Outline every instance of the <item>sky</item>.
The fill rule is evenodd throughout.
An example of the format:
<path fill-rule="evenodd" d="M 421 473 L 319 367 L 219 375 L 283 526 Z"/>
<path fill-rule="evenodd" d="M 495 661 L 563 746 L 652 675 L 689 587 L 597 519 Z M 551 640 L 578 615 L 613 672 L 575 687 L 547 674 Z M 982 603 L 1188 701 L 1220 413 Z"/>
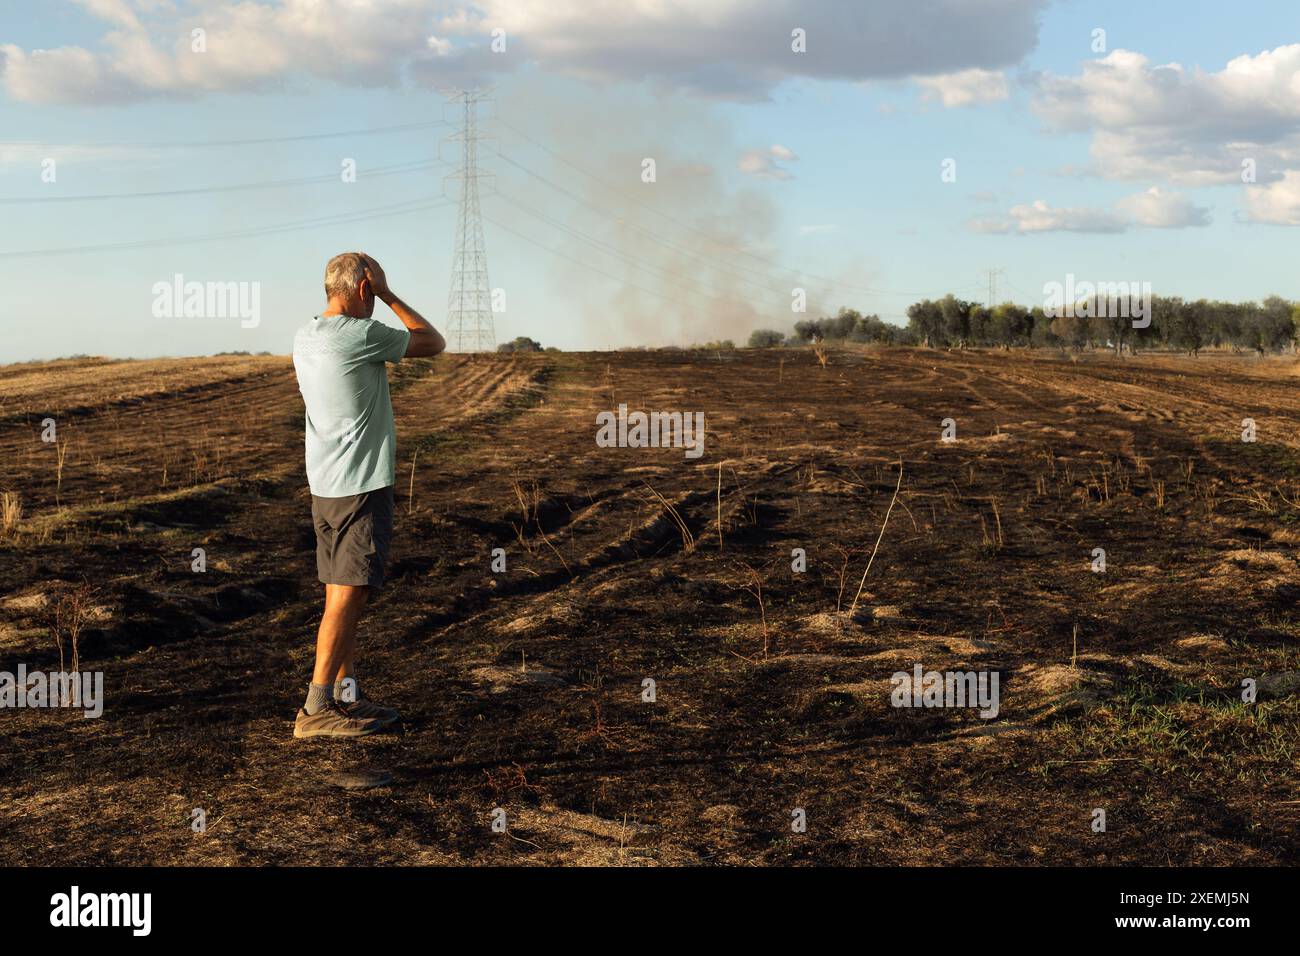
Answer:
<path fill-rule="evenodd" d="M 497 341 L 524 335 L 569 350 L 733 340 L 848 307 L 903 325 L 908 303 L 950 292 L 975 301 L 994 297 L 1041 305 L 1047 282 L 1148 281 L 1155 294 L 1257 301 L 1271 294 L 1300 299 L 1293 240 L 1300 234 L 1300 11 L 1293 2 L 1050 0 L 487 0 L 473 5 L 395 0 L 0 0 L 0 363 L 81 354 L 129 357 L 290 350 L 294 330 L 323 309 L 323 267 L 331 254 L 361 248 L 383 263 L 395 293 L 444 329 L 460 192 L 457 88 L 491 90 L 479 109 L 481 209 Z M 235 285 L 244 309 L 206 301 L 192 312 L 170 293 L 180 284 Z"/>

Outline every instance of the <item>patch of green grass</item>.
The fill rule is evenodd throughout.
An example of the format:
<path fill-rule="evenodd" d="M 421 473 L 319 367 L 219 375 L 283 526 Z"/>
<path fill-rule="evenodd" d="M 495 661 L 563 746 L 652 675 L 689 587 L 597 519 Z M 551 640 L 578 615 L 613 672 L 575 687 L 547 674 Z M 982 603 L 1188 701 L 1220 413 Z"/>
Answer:
<path fill-rule="evenodd" d="M 1274 781 L 1292 775 L 1296 758 L 1295 736 L 1300 712 L 1300 703 L 1293 699 L 1245 704 L 1236 692 L 1176 682 L 1161 688 L 1144 682 L 1129 682 L 1106 705 L 1078 718 L 1055 725 L 1051 749 L 1061 757 L 1045 761 L 1035 770 L 1047 777 L 1056 765 L 1071 763 L 1085 764 L 1099 773 L 1111 773 L 1117 766 L 1133 763 L 1150 773 L 1173 774 L 1189 781 L 1210 777 L 1218 781 Z"/>

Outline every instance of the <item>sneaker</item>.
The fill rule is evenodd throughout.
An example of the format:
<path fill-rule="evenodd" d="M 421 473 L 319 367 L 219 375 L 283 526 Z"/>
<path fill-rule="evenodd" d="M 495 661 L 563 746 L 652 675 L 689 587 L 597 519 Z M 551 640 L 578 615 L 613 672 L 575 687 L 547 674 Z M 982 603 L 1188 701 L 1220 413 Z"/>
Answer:
<path fill-rule="evenodd" d="M 378 720 L 383 726 L 398 720 L 400 714 L 394 709 L 382 706 L 370 700 L 362 695 L 357 701 L 349 703 L 341 701 L 335 701 L 349 717 L 365 720 Z"/>
<path fill-rule="evenodd" d="M 371 734 L 379 730 L 383 725 L 380 721 L 372 719 L 363 719 L 350 715 L 336 702 L 331 701 L 327 706 L 315 714 L 310 716 L 304 709 L 299 708 L 294 727 L 294 738 L 331 737 L 356 737 Z"/>

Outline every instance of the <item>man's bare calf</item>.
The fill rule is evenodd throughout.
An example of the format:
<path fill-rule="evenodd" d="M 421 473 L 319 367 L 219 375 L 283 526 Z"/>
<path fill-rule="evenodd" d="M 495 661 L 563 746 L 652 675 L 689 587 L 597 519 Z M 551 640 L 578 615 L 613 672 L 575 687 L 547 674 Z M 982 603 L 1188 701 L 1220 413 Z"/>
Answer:
<path fill-rule="evenodd" d="M 318 630 L 315 667 L 312 680 L 313 685 L 333 688 L 334 683 L 340 683 L 346 678 L 353 678 L 354 669 L 357 625 L 369 599 L 369 586 L 326 584 L 325 589 L 325 610 Z"/>

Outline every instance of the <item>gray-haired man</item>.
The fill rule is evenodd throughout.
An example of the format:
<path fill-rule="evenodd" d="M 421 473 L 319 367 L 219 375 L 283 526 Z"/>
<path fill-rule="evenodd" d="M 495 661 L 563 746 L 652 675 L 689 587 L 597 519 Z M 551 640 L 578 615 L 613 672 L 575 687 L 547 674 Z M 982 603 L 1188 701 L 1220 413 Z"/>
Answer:
<path fill-rule="evenodd" d="M 366 699 L 355 680 L 356 627 L 372 590 L 380 589 L 392 532 L 397 439 L 385 364 L 406 357 L 435 356 L 445 349 L 445 340 L 428 322 L 391 292 L 379 263 L 361 252 L 336 255 L 326 266 L 327 309 L 296 333 L 292 358 L 306 409 L 306 466 L 316 533 L 318 577 L 325 586 L 325 610 L 318 632 L 314 672 L 306 701 L 295 720 L 294 737 L 354 737 L 372 733 L 398 718 L 397 712 Z M 406 328 L 397 330 L 371 319 L 376 298 L 388 305 Z"/>

